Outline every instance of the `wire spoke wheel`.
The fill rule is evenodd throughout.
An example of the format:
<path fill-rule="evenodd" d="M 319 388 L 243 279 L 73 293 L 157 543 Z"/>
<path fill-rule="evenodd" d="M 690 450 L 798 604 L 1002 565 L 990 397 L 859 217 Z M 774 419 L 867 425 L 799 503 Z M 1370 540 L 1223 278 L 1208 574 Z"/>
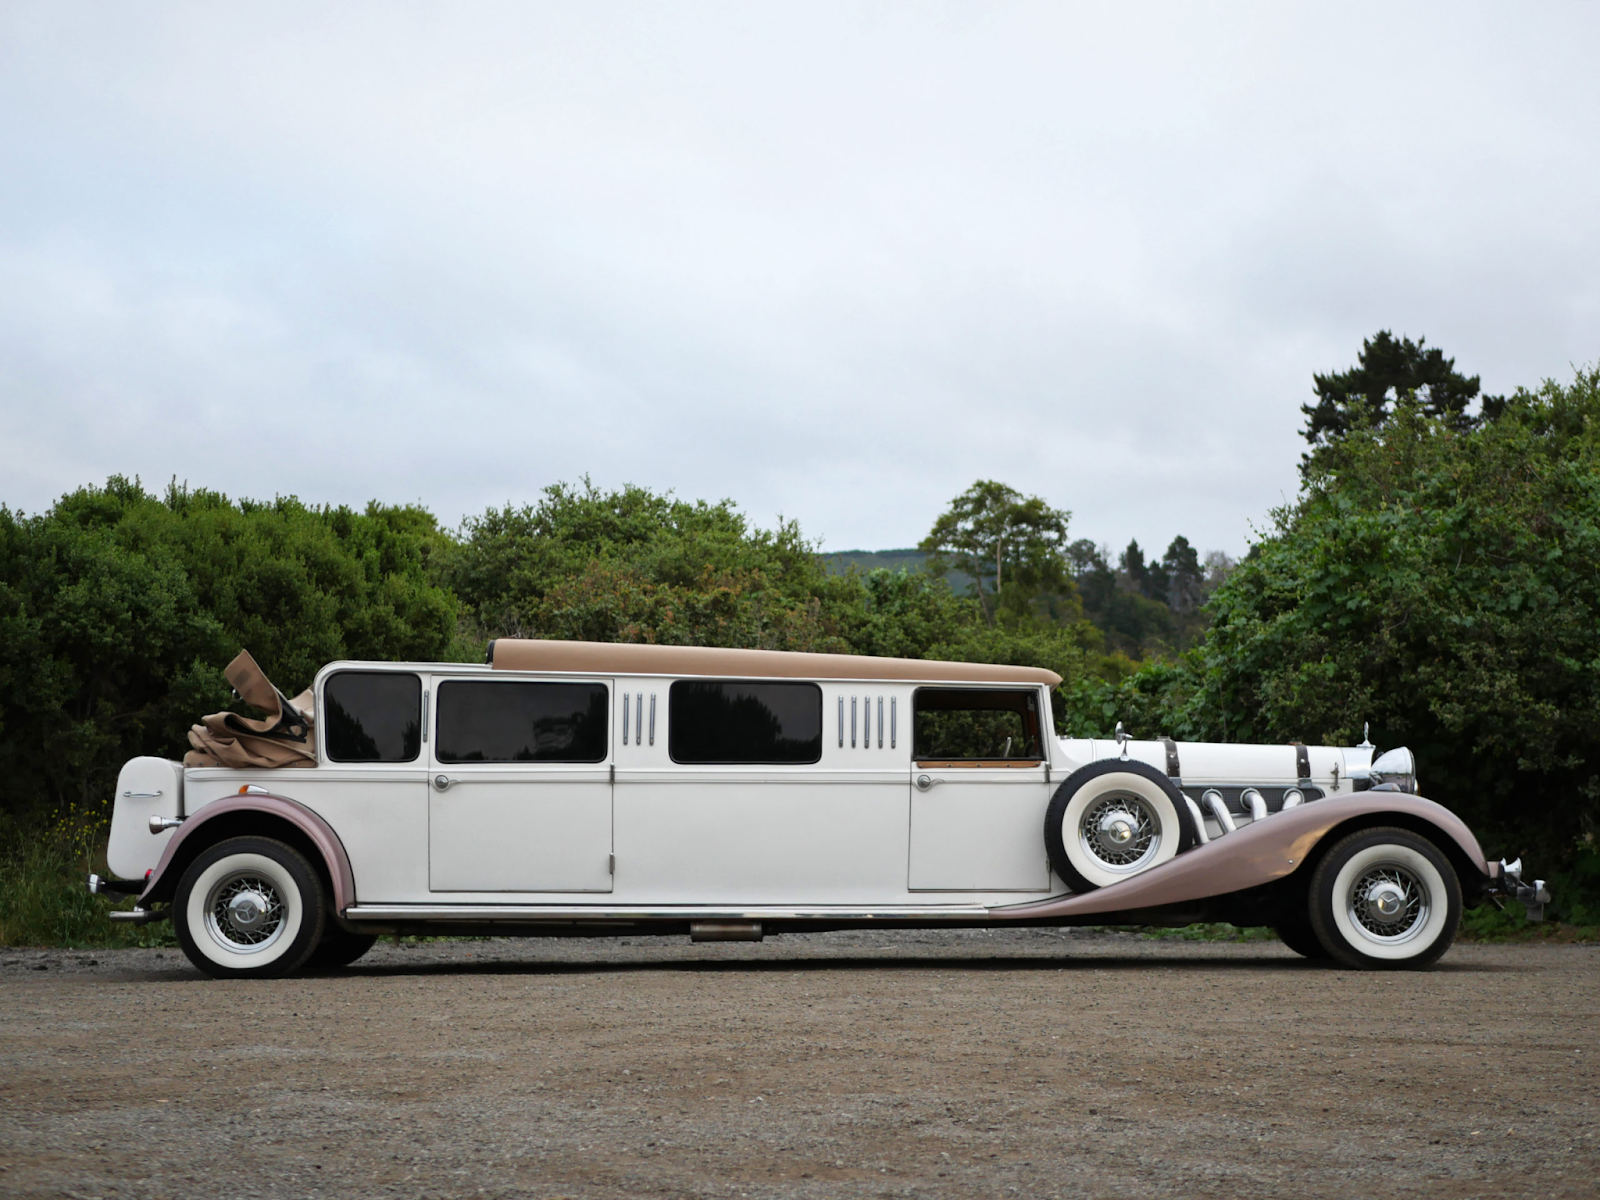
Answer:
<path fill-rule="evenodd" d="M 1161 833 L 1155 814 L 1142 798 L 1127 793 L 1114 793 L 1099 798 L 1085 809 L 1079 823 L 1079 840 L 1085 851 L 1108 870 L 1134 872 L 1160 850 Z"/>
<path fill-rule="evenodd" d="M 297 970 L 321 942 L 326 924 L 326 901 L 323 884 L 305 856 L 286 843 L 254 834 L 222 840 L 200 852 L 181 876 L 172 904 L 173 929 L 188 959 L 203 972 L 216 978 L 271 977 Z"/>
<path fill-rule="evenodd" d="M 1076 894 L 1116 884 L 1169 861 L 1193 843 L 1193 831 L 1181 807 L 1184 799 L 1171 779 L 1140 761 L 1098 760 L 1078 769 L 1060 784 L 1046 809 L 1044 835 L 1046 853 L 1054 873 Z"/>
<path fill-rule="evenodd" d="M 286 914 L 283 899 L 271 880 L 261 874 L 242 872 L 225 878 L 212 887 L 207 902 L 206 929 L 213 937 L 230 949 L 247 952 L 266 948 L 283 932 Z"/>
<path fill-rule="evenodd" d="M 1411 830 L 1381 826 L 1355 831 L 1334 844 L 1317 862 L 1308 889 L 1308 918 L 1316 939 L 1340 965 L 1362 969 L 1420 968 L 1435 962 L 1452 944 L 1459 924 L 1462 901 L 1460 881 L 1449 859 L 1435 844 Z"/>
<path fill-rule="evenodd" d="M 1400 943 L 1414 936 L 1426 923 L 1430 909 L 1428 890 L 1423 880 L 1399 864 L 1387 863 L 1365 871 L 1350 889 L 1347 901 L 1350 918 L 1368 937 L 1386 944 Z"/>

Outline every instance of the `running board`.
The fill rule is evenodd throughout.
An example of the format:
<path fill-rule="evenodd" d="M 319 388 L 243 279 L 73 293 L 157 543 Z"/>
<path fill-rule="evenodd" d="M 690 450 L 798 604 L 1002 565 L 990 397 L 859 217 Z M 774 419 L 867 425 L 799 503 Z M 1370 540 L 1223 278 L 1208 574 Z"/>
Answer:
<path fill-rule="evenodd" d="M 688 921 L 703 922 L 818 921 L 839 920 L 852 921 L 926 919 L 976 920 L 988 918 L 993 910 L 981 905 L 850 907 L 811 907 L 765 906 L 726 908 L 692 905 L 670 906 L 481 905 L 465 904 L 442 906 L 412 905 L 355 905 L 340 914 L 352 922 L 456 921 L 460 922 L 579 921 Z"/>

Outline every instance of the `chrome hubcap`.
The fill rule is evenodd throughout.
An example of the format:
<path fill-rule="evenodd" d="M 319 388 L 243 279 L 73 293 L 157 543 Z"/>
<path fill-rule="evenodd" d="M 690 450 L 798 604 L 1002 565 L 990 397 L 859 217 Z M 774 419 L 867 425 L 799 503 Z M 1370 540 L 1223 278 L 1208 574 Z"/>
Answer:
<path fill-rule="evenodd" d="M 258 891 L 249 890 L 235 894 L 228 903 L 227 910 L 228 921 L 234 931 L 243 934 L 253 933 L 263 924 L 267 917 L 270 901 Z"/>
<path fill-rule="evenodd" d="M 1122 871 L 1132 870 L 1144 864 L 1159 849 L 1160 835 L 1154 814 L 1141 798 L 1125 795 L 1115 795 L 1102 798 L 1089 806 L 1080 822 L 1079 839 L 1087 853 L 1106 868 Z"/>
<path fill-rule="evenodd" d="M 1392 882 L 1385 881 L 1372 885 L 1365 898 L 1368 914 L 1376 922 L 1392 925 L 1404 919 L 1407 903 L 1405 890 Z"/>
<path fill-rule="evenodd" d="M 226 877 L 213 887 L 207 903 L 206 926 L 213 939 L 230 950 L 241 952 L 257 951 L 274 942 L 283 931 L 287 914 L 280 893 L 271 880 L 250 872 Z"/>
<path fill-rule="evenodd" d="M 1119 852 L 1127 848 L 1133 841 L 1136 835 L 1136 827 L 1134 819 L 1128 813 L 1119 811 L 1106 814 L 1100 821 L 1097 833 L 1098 840 L 1103 848 L 1111 852 Z"/>
<path fill-rule="evenodd" d="M 1406 868 L 1393 864 L 1383 864 L 1367 871 L 1353 884 L 1348 900 L 1349 912 L 1354 924 L 1373 940 L 1388 943 L 1402 941 L 1416 934 L 1426 923 L 1430 910 L 1430 899 L 1423 881 Z"/>

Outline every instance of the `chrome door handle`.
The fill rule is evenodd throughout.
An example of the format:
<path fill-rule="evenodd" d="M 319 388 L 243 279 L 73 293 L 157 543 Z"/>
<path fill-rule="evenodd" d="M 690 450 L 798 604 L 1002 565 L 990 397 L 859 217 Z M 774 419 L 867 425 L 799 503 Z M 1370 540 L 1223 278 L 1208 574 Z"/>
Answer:
<path fill-rule="evenodd" d="M 447 791 L 450 787 L 460 781 L 441 774 L 434 777 L 432 782 L 435 789 L 441 792 Z"/>
<path fill-rule="evenodd" d="M 925 792 L 943 782 L 928 775 L 923 774 L 916 777 L 915 786 L 920 790 Z"/>

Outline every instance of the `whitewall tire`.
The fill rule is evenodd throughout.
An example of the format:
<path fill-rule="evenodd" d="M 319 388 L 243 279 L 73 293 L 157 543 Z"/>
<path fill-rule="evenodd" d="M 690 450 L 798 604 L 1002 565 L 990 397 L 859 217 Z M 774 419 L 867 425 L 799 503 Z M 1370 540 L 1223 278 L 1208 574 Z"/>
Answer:
<path fill-rule="evenodd" d="M 1046 851 L 1054 870 L 1076 894 L 1118 883 L 1168 861 L 1193 844 L 1194 836 L 1180 792 L 1168 778 L 1144 763 L 1106 759 L 1081 768 L 1061 784 L 1047 810 L 1045 826 Z"/>
<path fill-rule="evenodd" d="M 320 878 L 302 854 L 289 845 L 264 837 L 241 837 L 225 840 L 201 853 L 185 871 L 175 893 L 172 911 L 176 936 L 192 964 L 213 977 L 273 977 L 298 969 L 318 946 L 324 933 L 326 903 Z"/>
<path fill-rule="evenodd" d="M 1331 957 L 1345 966 L 1367 969 L 1419 968 L 1435 962 L 1452 944 L 1459 925 L 1462 903 L 1460 881 L 1446 856 L 1429 840 L 1406 829 L 1383 827 L 1359 831 L 1341 840 L 1319 861 L 1310 885 L 1310 924 Z"/>

